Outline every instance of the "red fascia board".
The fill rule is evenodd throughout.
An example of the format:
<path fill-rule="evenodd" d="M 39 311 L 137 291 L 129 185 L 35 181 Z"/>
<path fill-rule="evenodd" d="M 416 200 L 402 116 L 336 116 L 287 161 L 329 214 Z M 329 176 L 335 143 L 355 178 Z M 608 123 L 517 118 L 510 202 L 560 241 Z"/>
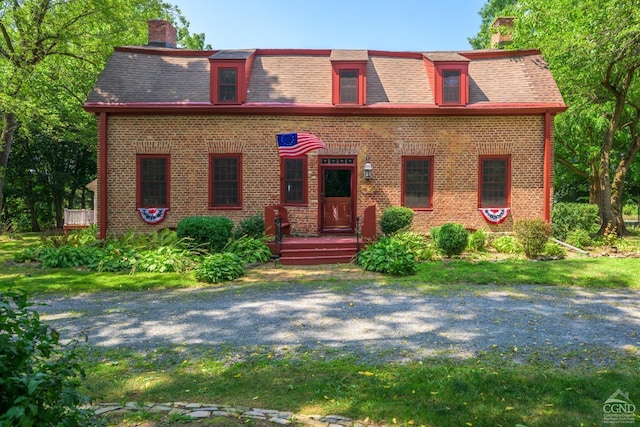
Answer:
<path fill-rule="evenodd" d="M 245 114 L 268 115 L 315 115 L 338 116 L 348 115 L 377 116 L 448 116 L 501 115 L 534 115 L 547 113 L 554 114 L 564 112 L 568 107 L 562 104 L 554 103 L 496 103 L 474 104 L 463 106 L 437 106 L 433 104 L 377 104 L 362 106 L 336 106 L 325 104 L 262 103 L 247 103 L 239 105 L 214 105 L 208 102 L 162 103 L 97 103 L 85 103 L 84 108 L 87 112 L 98 113 L 127 114 Z"/>
<path fill-rule="evenodd" d="M 318 56 L 330 56 L 332 50 L 328 49 L 256 49 L 255 53 L 258 55 L 267 56 L 293 55 Z"/>
<path fill-rule="evenodd" d="M 460 55 L 470 59 L 489 59 L 502 58 L 524 56 L 535 55 L 539 55 L 542 53 L 536 49 L 514 50 L 503 50 L 499 49 L 497 50 L 486 50 L 470 51 L 456 52 Z"/>
<path fill-rule="evenodd" d="M 208 57 L 213 55 L 219 51 L 216 50 L 205 50 L 201 51 L 197 50 L 187 50 L 176 48 L 177 49 L 163 48 L 162 50 L 142 47 L 116 47 L 113 51 L 120 52 L 137 53 L 141 54 L 165 56 L 190 57 Z"/>

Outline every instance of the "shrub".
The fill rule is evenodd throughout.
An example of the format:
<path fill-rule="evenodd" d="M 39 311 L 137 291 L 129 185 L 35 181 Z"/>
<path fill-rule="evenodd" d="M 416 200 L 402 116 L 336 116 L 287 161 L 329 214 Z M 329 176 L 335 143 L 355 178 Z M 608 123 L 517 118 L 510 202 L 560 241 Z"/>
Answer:
<path fill-rule="evenodd" d="M 140 252 L 138 256 L 133 261 L 131 265 L 132 271 L 165 273 L 166 272 L 183 272 L 189 269 L 194 264 L 190 253 L 187 249 L 182 249 L 172 246 L 161 246 L 161 247 Z"/>
<path fill-rule="evenodd" d="M 586 230 L 576 229 L 569 232 L 566 239 L 566 242 L 571 245 L 581 249 L 585 249 L 587 247 L 593 246 L 593 240 L 590 235 Z"/>
<path fill-rule="evenodd" d="M 597 205 L 580 203 L 556 203 L 553 208 L 552 215 L 552 224 L 553 234 L 556 238 L 564 241 L 568 236 L 569 232 L 573 230 L 580 229 L 587 231 L 589 233 L 595 233 L 599 227 L 599 218 Z"/>
<path fill-rule="evenodd" d="M 374 243 L 369 245 L 358 254 L 358 262 L 365 270 L 370 271 L 379 272 L 396 276 L 405 276 L 414 274 L 416 269 L 416 260 L 414 255 L 409 248 L 407 244 L 395 236 L 384 236 Z"/>
<path fill-rule="evenodd" d="M 432 227 L 429 232 L 429 235 L 433 242 L 437 242 L 438 235 L 441 227 L 439 226 L 434 226 L 436 227 Z"/>
<path fill-rule="evenodd" d="M 494 249 L 498 252 L 504 254 L 517 254 L 523 251 L 521 247 L 513 236 L 501 236 L 494 239 L 491 244 Z"/>
<path fill-rule="evenodd" d="M 469 236 L 467 247 L 469 250 L 477 252 L 484 250 L 486 246 L 487 240 L 487 232 L 481 229 L 473 232 Z"/>
<path fill-rule="evenodd" d="M 239 223 L 234 232 L 234 236 L 237 240 L 243 236 L 247 236 L 253 238 L 260 238 L 264 236 L 265 224 L 264 219 L 262 215 L 257 214 L 249 217 Z"/>
<path fill-rule="evenodd" d="M 523 248 L 525 255 L 529 258 L 535 258 L 543 253 L 545 245 L 552 233 L 551 226 L 540 218 L 532 220 L 517 220 L 514 224 L 513 230 L 515 237 Z"/>
<path fill-rule="evenodd" d="M 393 237 L 394 239 L 405 245 L 407 249 L 412 253 L 417 261 L 434 261 L 437 257 L 437 251 L 432 244 L 430 244 L 424 236 L 418 233 L 408 231 L 396 233 Z"/>
<path fill-rule="evenodd" d="M 40 252 L 38 258 L 42 267 L 49 268 L 72 268 L 85 266 L 89 266 L 97 264 L 101 256 L 99 249 L 93 246 L 70 246 L 65 246 L 43 248 Z"/>
<path fill-rule="evenodd" d="M 182 219 L 177 226 L 177 237 L 180 239 L 191 238 L 191 244 L 197 246 L 204 246 L 212 252 L 221 252 L 229 240 L 234 224 L 229 218 L 218 216 L 195 216 Z"/>
<path fill-rule="evenodd" d="M 236 279 L 244 274 L 244 270 L 242 261 L 236 254 L 225 252 L 227 253 L 216 253 L 204 257 L 201 263 L 195 270 L 195 277 L 198 281 L 202 281 L 210 283 L 219 283 Z"/>
<path fill-rule="evenodd" d="M 461 255 L 467 246 L 469 233 L 467 231 L 461 224 L 453 223 L 447 223 L 447 224 L 442 225 L 438 233 L 437 242 L 437 246 L 447 257 L 451 257 L 455 255 Z"/>
<path fill-rule="evenodd" d="M 552 242 L 547 242 L 544 247 L 543 252 L 543 254 L 546 256 L 564 258 L 567 254 L 567 250 L 563 247 L 556 243 Z"/>
<path fill-rule="evenodd" d="M 395 233 L 410 226 L 412 222 L 414 214 L 412 209 L 405 207 L 389 207 L 383 211 L 380 221 L 380 225 L 382 232 L 386 235 L 390 235 Z"/>
<path fill-rule="evenodd" d="M 245 263 L 253 263 L 270 261 L 269 260 L 271 256 L 271 251 L 264 241 L 265 240 L 250 237 L 245 235 L 237 239 L 233 240 L 225 247 L 224 252 L 232 253 L 236 255 Z"/>
<path fill-rule="evenodd" d="M 90 400 L 78 392 L 84 373 L 80 365 L 78 356 L 73 346 L 62 347 L 57 332 L 41 322 L 37 312 L 29 309 L 34 304 L 28 303 L 26 294 L 9 292 L 0 294 L 0 391 L 0 425 L 5 426 L 86 425 L 90 419 L 91 412 L 79 408 Z"/>

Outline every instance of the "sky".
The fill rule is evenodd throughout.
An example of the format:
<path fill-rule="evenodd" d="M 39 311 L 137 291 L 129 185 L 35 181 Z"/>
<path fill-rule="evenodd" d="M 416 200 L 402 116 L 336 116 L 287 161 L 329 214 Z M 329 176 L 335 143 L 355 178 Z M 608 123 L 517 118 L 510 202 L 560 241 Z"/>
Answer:
<path fill-rule="evenodd" d="M 190 24 L 190 33 L 205 33 L 205 43 L 216 49 L 286 48 L 333 49 L 359 49 L 401 51 L 438 51 L 471 49 L 467 39 L 479 31 L 481 20 L 478 12 L 487 0 L 168 0 L 172 4 L 178 6 Z"/>

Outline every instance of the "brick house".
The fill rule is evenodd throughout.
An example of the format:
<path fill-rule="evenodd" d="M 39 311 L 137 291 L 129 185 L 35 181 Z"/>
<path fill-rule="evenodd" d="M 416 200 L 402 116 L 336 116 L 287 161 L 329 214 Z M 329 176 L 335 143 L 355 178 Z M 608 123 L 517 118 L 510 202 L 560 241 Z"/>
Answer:
<path fill-rule="evenodd" d="M 538 51 L 485 50 L 457 52 L 399 52 L 363 50 L 259 49 L 243 50 L 194 51 L 175 48 L 175 30 L 165 21 L 151 21 L 148 46 L 116 48 L 84 106 L 98 117 L 98 223 L 101 236 L 133 229 L 146 232 L 176 225 L 183 217 L 194 215 L 224 215 L 237 222 L 272 205 L 285 206 L 292 233 L 304 235 L 355 231 L 357 218 L 371 205 L 379 212 L 390 206 L 406 206 L 415 210 L 414 229 L 423 232 L 449 221 L 461 222 L 466 228 L 508 232 L 516 219 L 541 218 L 549 221 L 552 202 L 553 116 L 567 109 L 546 63 Z M 296 132 L 311 133 L 323 141 L 326 146 L 299 157 L 280 157 L 275 135 Z M 167 209 L 161 221 L 155 212 Z"/>

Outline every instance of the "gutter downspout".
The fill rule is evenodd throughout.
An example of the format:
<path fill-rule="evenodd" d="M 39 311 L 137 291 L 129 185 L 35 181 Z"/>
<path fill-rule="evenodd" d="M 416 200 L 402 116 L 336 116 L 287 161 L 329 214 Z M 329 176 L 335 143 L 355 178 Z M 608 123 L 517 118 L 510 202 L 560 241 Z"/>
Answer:
<path fill-rule="evenodd" d="M 547 223 L 551 223 L 551 198 L 552 176 L 551 130 L 551 113 L 547 111 L 544 115 L 544 148 L 543 171 L 543 218 Z"/>
<path fill-rule="evenodd" d="M 108 215 L 107 202 L 108 198 L 107 195 L 108 191 L 107 170 L 108 163 L 107 161 L 108 149 L 107 145 L 108 137 L 108 133 L 107 129 L 108 125 L 108 117 L 106 112 L 101 112 L 99 118 L 99 186 L 99 198 L 100 202 L 99 221 L 99 239 L 105 239 L 107 235 L 107 227 Z"/>

